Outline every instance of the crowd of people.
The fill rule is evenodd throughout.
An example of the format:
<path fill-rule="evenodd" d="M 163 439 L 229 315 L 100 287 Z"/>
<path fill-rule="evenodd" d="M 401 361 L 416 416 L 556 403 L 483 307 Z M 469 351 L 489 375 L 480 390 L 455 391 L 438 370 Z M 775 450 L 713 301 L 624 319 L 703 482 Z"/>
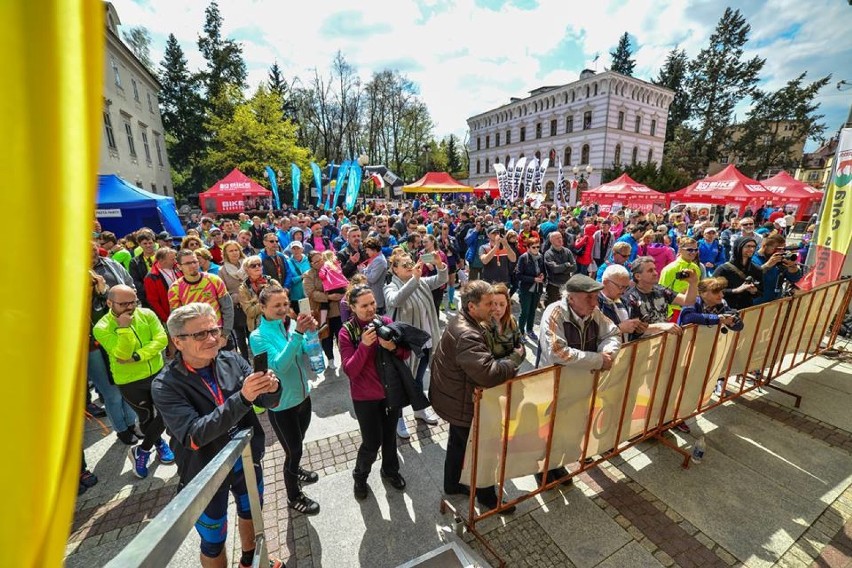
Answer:
<path fill-rule="evenodd" d="M 134 476 L 145 479 L 152 459 L 177 465 L 181 488 L 190 481 L 239 429 L 253 428 L 253 465 L 262 495 L 264 433 L 257 415 L 265 413 L 285 452 L 284 479 L 289 507 L 302 514 L 318 514 L 321 506 L 302 490 L 319 476 L 300 466 L 303 442 L 311 421 L 311 384 L 318 376 L 307 362 L 308 334 L 317 333 L 326 359 L 325 373 L 345 373 L 362 439 L 353 474 L 355 499 L 367 498 L 371 468 L 381 450 L 381 477 L 400 492 L 407 487 L 397 455 L 397 439 L 411 437 L 401 409 L 411 405 L 416 419 L 434 426 L 441 418 L 450 424 L 442 489 L 447 495 L 470 494 L 460 477 L 473 414 L 473 388 L 496 386 L 516 375 L 530 348 L 536 355 L 536 365 L 570 365 L 589 370 L 608 370 L 623 343 L 658 333 L 680 334 L 685 323 L 743 329 L 738 310 L 779 298 L 803 276 L 802 264 L 813 226 L 795 247 L 787 247 L 788 215 L 764 205 L 755 216 L 708 218 L 687 209 L 680 213 L 599 212 L 595 206 L 568 208 L 492 203 L 436 202 L 419 198 L 410 203 L 366 202 L 353 213 L 285 210 L 251 218 L 189 218 L 183 239 L 143 228 L 121 238 L 95 225 L 90 273 L 92 292 L 88 377 L 104 407 L 87 400 L 87 413 L 106 416 L 119 441 L 127 445 Z M 202 566 L 225 566 L 228 491 L 236 496 L 243 566 L 251 565 L 254 544 L 244 468 L 241 460 L 198 521 Z M 536 476 L 542 487 L 572 481 L 561 465 Z M 495 487 L 474 490 L 481 508 L 498 507 Z M 79 492 L 98 482 L 83 459 Z M 252 361 L 265 356 L 267 369 L 253 370 Z M 725 378 L 720 376 L 715 394 L 725 396 Z"/>

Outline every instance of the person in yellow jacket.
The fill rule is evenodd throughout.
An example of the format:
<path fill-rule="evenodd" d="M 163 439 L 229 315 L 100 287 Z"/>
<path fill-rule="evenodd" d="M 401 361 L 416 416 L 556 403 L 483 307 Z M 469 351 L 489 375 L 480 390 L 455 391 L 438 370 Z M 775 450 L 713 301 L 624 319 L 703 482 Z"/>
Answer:
<path fill-rule="evenodd" d="M 174 455 L 166 442 L 161 437 L 165 429 L 162 417 L 155 409 L 151 393 L 152 380 L 164 367 L 163 351 L 168 343 L 167 335 L 157 315 L 152 310 L 140 307 L 136 292 L 131 286 L 115 285 L 108 292 L 107 299 L 108 311 L 93 328 L 94 337 L 107 353 L 114 381 L 126 401 L 137 413 L 144 438 L 140 444 L 129 449 L 128 454 L 135 475 L 141 479 L 148 476 L 148 463 L 152 448 L 156 448 L 156 454 L 162 464 L 174 463 Z"/>

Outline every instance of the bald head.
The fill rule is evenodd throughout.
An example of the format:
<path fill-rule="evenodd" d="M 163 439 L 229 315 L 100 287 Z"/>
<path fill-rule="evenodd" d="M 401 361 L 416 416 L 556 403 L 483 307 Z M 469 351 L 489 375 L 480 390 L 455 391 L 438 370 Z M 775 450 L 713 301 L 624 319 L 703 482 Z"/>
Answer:
<path fill-rule="evenodd" d="M 120 284 L 110 288 L 107 295 L 108 300 L 114 301 L 118 298 L 127 296 L 131 296 L 136 299 L 136 293 L 135 289 L 131 287 L 126 285 Z"/>

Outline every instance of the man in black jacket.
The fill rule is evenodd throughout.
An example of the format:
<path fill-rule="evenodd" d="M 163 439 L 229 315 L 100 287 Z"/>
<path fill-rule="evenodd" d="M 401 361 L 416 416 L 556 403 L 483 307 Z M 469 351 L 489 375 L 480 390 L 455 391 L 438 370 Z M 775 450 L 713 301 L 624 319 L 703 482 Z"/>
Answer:
<path fill-rule="evenodd" d="M 551 246 L 543 254 L 547 277 L 545 305 L 549 305 L 561 299 L 561 288 L 570 278 L 576 270 L 576 262 L 572 253 L 567 247 L 563 246 L 563 235 L 558 231 L 552 231 L 548 237 Z"/>
<path fill-rule="evenodd" d="M 353 225 L 348 232 L 346 245 L 337 253 L 337 257 L 341 265 L 343 274 L 347 279 L 351 279 L 357 272 L 359 264 L 367 260 L 366 253 L 361 244 L 361 230 L 357 225 Z"/>
<path fill-rule="evenodd" d="M 129 268 L 129 272 L 131 276 L 139 298 L 142 303 L 143 307 L 151 308 L 145 295 L 144 286 L 144 281 L 145 277 L 151 269 L 155 261 L 154 257 L 157 247 L 153 231 L 146 229 L 140 229 L 136 234 L 137 241 L 142 250 L 141 254 L 135 257 L 130 261 Z"/>
<path fill-rule="evenodd" d="M 191 303 L 173 310 L 168 321 L 168 330 L 179 353 L 153 381 L 152 393 L 155 407 L 161 415 L 170 434 L 179 474 L 179 490 L 192 480 L 225 446 L 239 429 L 253 429 L 251 444 L 254 469 L 261 500 L 263 493 L 261 462 L 264 451 L 264 432 L 251 405 L 269 408 L 278 404 L 281 392 L 278 380 L 272 372 L 254 372 L 245 360 L 233 352 L 219 350 L 220 327 L 214 311 L 208 304 Z M 240 459 L 196 523 L 196 528 L 201 538 L 201 566 L 205 568 L 223 568 L 228 565 L 224 548 L 227 532 L 228 491 L 234 493 L 239 517 L 238 527 L 243 551 L 240 567 L 251 566 L 254 553 L 254 527 L 249 506 L 244 465 Z"/>

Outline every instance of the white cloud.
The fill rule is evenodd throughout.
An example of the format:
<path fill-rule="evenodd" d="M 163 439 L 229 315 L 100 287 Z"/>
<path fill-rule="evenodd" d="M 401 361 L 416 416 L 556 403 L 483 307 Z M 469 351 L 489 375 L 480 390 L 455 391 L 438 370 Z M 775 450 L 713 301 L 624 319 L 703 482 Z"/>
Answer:
<path fill-rule="evenodd" d="M 338 49 L 365 82 L 375 72 L 394 64 L 418 86 L 436 124 L 436 136 L 465 135 L 467 118 L 545 84 L 561 84 L 574 80 L 599 52 L 598 70 L 609 65 L 610 53 L 625 30 L 631 35 L 637 65 L 634 74 L 645 80 L 656 75 L 668 52 L 677 44 L 692 57 L 704 46 L 725 7 L 714 2 L 671 0 L 608 0 L 585 3 L 580 11 L 561 0 L 539 0 L 534 9 L 521 9 L 509 2 L 497 10 L 484 7 L 473 0 L 396 0 L 361 8 L 345 0 L 318 0 L 307 5 L 312 13 L 295 13 L 291 4 L 268 0 L 220 0 L 225 36 L 236 36 L 243 45 L 251 89 L 266 78 L 268 68 L 276 59 L 288 78 L 298 76 L 306 81 L 316 69 L 325 76 Z M 852 45 L 843 29 L 852 9 L 838 0 L 813 0 L 804 11 L 799 0 L 771 0 L 761 3 L 745 0 L 729 0 L 730 6 L 741 9 L 752 27 L 749 56 L 758 55 L 768 59 L 762 75 L 766 88 L 777 88 L 806 69 L 812 79 L 836 71 L 835 80 L 852 78 L 847 62 L 852 59 Z M 124 26 L 143 25 L 154 34 L 153 60 L 160 62 L 168 33 L 174 33 L 182 45 L 192 68 L 204 65 L 195 43 L 203 25 L 206 1 L 147 0 L 143 5 L 133 0 L 113 0 Z M 823 94 L 824 111 L 830 132 L 845 118 L 844 106 L 848 98 L 832 90 Z M 794 27 L 795 38 L 778 36 Z"/>

